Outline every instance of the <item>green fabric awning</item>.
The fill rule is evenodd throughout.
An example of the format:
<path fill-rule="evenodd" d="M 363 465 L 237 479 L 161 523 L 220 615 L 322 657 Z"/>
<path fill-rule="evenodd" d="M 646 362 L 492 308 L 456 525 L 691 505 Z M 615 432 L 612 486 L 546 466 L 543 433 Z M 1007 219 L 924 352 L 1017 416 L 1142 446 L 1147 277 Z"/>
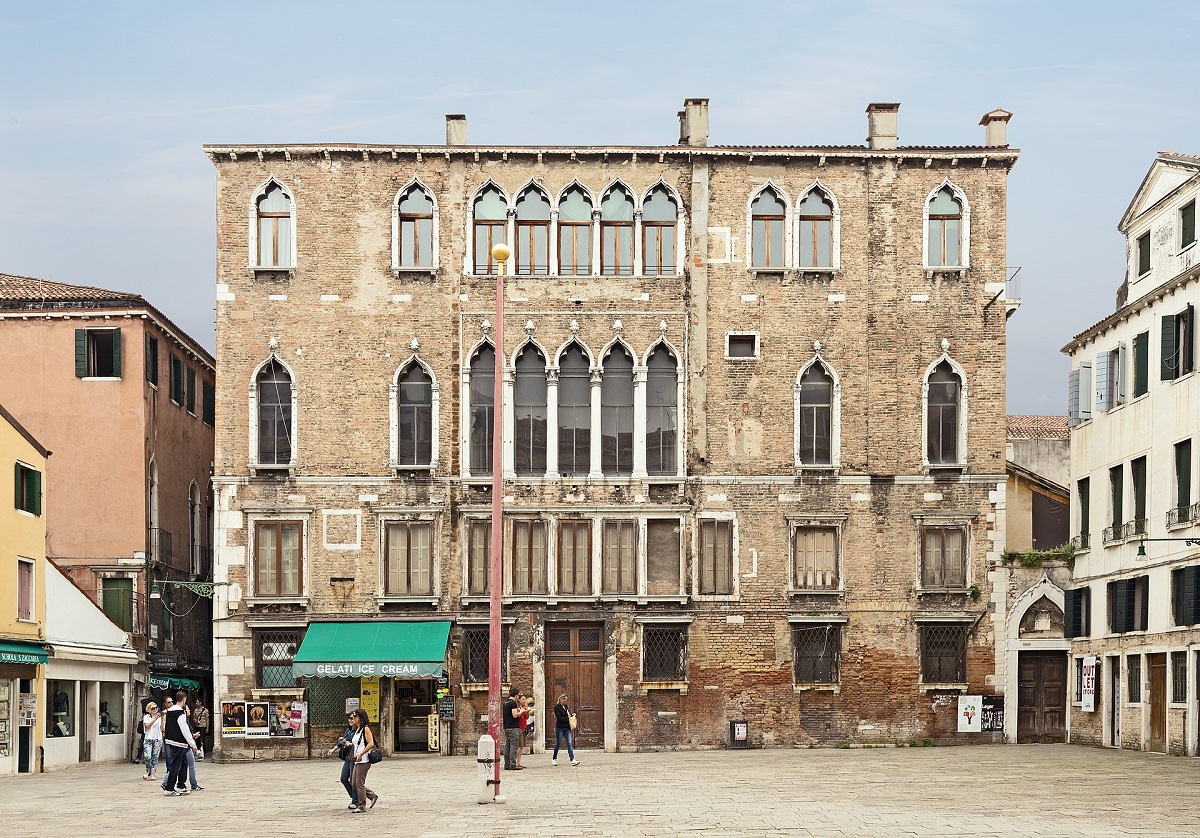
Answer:
<path fill-rule="evenodd" d="M 0 664 L 37 665 L 46 664 L 48 660 L 48 654 L 44 648 L 39 645 L 10 641 L 0 641 Z"/>
<path fill-rule="evenodd" d="M 167 690 L 168 689 L 181 689 L 189 691 L 199 691 L 200 687 L 200 683 L 192 679 L 175 675 L 157 674 L 152 673 L 149 678 L 149 683 L 151 688 Z"/>
<path fill-rule="evenodd" d="M 438 677 L 442 672 L 450 626 L 450 621 L 400 622 L 376 621 L 357 622 L 311 622 L 302 643 L 293 660 L 294 676 L 339 677 L 388 677 L 411 678 Z"/>

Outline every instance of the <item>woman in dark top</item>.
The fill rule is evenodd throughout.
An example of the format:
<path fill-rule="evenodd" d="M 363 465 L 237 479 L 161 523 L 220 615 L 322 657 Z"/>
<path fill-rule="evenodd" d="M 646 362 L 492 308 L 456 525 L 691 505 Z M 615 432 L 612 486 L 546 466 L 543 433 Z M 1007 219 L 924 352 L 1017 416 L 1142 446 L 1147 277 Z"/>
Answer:
<path fill-rule="evenodd" d="M 575 757 L 573 751 L 573 732 L 571 728 L 571 720 L 573 715 L 568 706 L 568 694 L 562 694 L 554 707 L 556 741 L 551 764 L 557 766 L 557 759 L 561 743 L 565 739 L 571 765 L 578 766 L 579 762 Z"/>

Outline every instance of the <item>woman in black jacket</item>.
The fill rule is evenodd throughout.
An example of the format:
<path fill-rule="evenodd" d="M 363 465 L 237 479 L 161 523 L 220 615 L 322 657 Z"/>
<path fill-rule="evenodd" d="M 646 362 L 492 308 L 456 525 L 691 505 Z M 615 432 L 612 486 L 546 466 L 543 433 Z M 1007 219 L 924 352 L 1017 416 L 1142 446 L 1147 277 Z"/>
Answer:
<path fill-rule="evenodd" d="M 551 764 L 557 766 L 557 759 L 561 743 L 565 739 L 571 765 L 576 766 L 580 764 L 573 754 L 573 732 L 571 726 L 571 722 L 574 717 L 567 704 L 568 698 L 567 694 L 562 694 L 554 707 L 556 741 Z"/>

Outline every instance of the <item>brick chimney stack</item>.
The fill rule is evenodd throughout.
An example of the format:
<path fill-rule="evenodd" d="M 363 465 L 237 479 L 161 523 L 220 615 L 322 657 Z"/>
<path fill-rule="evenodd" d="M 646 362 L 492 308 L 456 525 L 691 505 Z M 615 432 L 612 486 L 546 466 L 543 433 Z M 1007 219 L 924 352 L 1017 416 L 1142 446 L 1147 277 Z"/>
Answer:
<path fill-rule="evenodd" d="M 893 149 L 897 147 L 898 139 L 897 130 L 899 103 L 870 103 L 866 110 L 868 117 L 868 131 L 867 144 L 869 149 Z"/>

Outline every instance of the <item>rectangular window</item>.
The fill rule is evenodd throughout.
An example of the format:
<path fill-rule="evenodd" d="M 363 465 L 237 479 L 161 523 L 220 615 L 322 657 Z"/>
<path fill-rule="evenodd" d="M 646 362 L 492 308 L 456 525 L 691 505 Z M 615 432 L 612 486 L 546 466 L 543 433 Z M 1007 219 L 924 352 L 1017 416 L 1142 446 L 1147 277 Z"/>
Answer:
<path fill-rule="evenodd" d="M 1147 460 L 1144 456 L 1131 460 L 1131 479 L 1133 495 L 1133 518 L 1129 523 L 1133 526 L 1124 534 L 1128 536 L 1145 534 L 1147 491 Z"/>
<path fill-rule="evenodd" d="M 1192 201 L 1180 209 L 1180 247 L 1185 248 L 1196 242 L 1196 202 Z"/>
<path fill-rule="evenodd" d="M 255 550 L 255 582 L 254 595 L 261 597 L 300 597 L 303 593 L 303 572 L 302 523 L 298 521 L 258 521 L 255 528 L 256 541 Z"/>
<path fill-rule="evenodd" d="M 518 217 L 516 224 L 515 251 L 513 258 L 516 275 L 546 275 L 549 271 L 548 264 L 549 220 L 522 220 Z"/>
<path fill-rule="evenodd" d="M 1200 565 L 1173 569 L 1172 574 L 1172 591 L 1174 624 L 1178 626 L 1190 626 L 1200 623 Z"/>
<path fill-rule="evenodd" d="M 195 416 L 196 410 L 196 374 L 193 368 L 187 366 L 185 378 L 186 387 L 185 402 L 187 411 Z"/>
<path fill-rule="evenodd" d="M 1185 440 L 1174 445 L 1175 463 L 1175 498 L 1176 522 L 1181 523 L 1190 519 L 1190 507 L 1192 503 L 1191 482 L 1192 447 L 1191 440 Z"/>
<path fill-rule="evenodd" d="M 253 630 L 253 645 L 255 658 L 256 686 L 263 689 L 278 688 L 296 688 L 297 679 L 293 672 L 293 660 L 302 642 L 305 630 L 301 628 L 287 629 Z"/>
<path fill-rule="evenodd" d="M 1090 636 L 1090 588 L 1085 588 L 1065 590 L 1065 635 L 1067 639 Z"/>
<path fill-rule="evenodd" d="M 182 359 L 172 354 L 170 356 L 169 379 L 169 397 L 172 402 L 178 405 L 182 405 L 184 400 L 183 364 Z"/>
<path fill-rule="evenodd" d="M 47 724 L 47 737 L 70 737 L 75 735 L 76 713 L 76 681 L 66 680 L 46 680 L 46 686 L 51 712 L 45 713 Z"/>
<path fill-rule="evenodd" d="M 119 378 L 121 374 L 121 329 L 75 329 L 75 377 L 110 378 Z"/>
<path fill-rule="evenodd" d="M 1151 267 L 1150 232 L 1148 231 L 1137 239 L 1136 246 L 1137 254 L 1138 276 L 1142 276 L 1148 273 Z"/>
<path fill-rule="evenodd" d="M 605 521 L 602 530 L 602 589 L 604 594 L 634 594 L 638 592 L 637 573 L 637 552 L 638 548 L 637 533 L 637 521 Z"/>
<path fill-rule="evenodd" d="M 493 246 L 506 240 L 506 222 L 502 220 L 482 220 L 477 218 L 475 222 L 474 275 L 495 275 L 498 269 L 498 264 L 492 260 L 491 253 Z"/>
<path fill-rule="evenodd" d="M 145 375 L 147 381 L 157 386 L 159 380 L 158 367 L 158 342 L 157 338 L 149 334 L 145 334 L 145 355 L 144 359 Z"/>
<path fill-rule="evenodd" d="M 17 620 L 33 621 L 35 617 L 34 604 L 35 600 L 34 593 L 34 562 L 26 559 L 17 559 Z"/>
<path fill-rule="evenodd" d="M 546 527 L 544 522 L 539 520 L 514 520 L 512 524 L 511 565 L 511 592 L 518 595 L 539 594 L 547 593 Z"/>
<path fill-rule="evenodd" d="M 133 578 L 105 577 L 101 579 L 102 589 L 102 608 L 109 618 L 121 628 L 128 632 L 133 630 Z"/>
<path fill-rule="evenodd" d="M 1172 692 L 1172 703 L 1181 704 L 1187 702 L 1187 653 L 1183 651 L 1171 652 Z"/>
<path fill-rule="evenodd" d="M 467 534 L 468 544 L 467 591 L 468 595 L 487 595 L 490 591 L 491 527 L 490 521 L 482 520 L 470 520 L 467 525 Z"/>
<path fill-rule="evenodd" d="M 756 215 L 752 216 L 752 244 L 753 262 L 752 267 L 760 269 L 781 269 L 784 265 L 784 217 L 780 215 Z"/>
<path fill-rule="evenodd" d="M 675 271 L 675 234 L 676 228 L 674 222 L 643 222 L 643 251 L 644 271 L 645 275 L 673 275 Z"/>
<path fill-rule="evenodd" d="M 650 595 L 675 596 L 681 593 L 681 523 L 679 519 L 651 519 L 647 521 L 646 570 L 646 592 Z"/>
<path fill-rule="evenodd" d="M 700 593 L 704 595 L 731 595 L 733 591 L 733 521 L 706 519 L 699 522 L 700 539 L 699 550 L 699 565 Z"/>
<path fill-rule="evenodd" d="M 118 682 L 99 682 L 98 733 L 102 735 L 122 734 L 124 730 L 125 704 L 125 684 Z"/>
<path fill-rule="evenodd" d="M 385 529 L 385 549 L 387 560 L 385 583 L 385 593 L 394 596 L 431 596 L 433 592 L 433 571 L 432 524 L 413 522 L 389 522 Z"/>
<path fill-rule="evenodd" d="M 758 335 L 751 333 L 731 333 L 726 335 L 726 359 L 753 359 L 759 357 Z"/>
<path fill-rule="evenodd" d="M 42 512 L 42 476 L 40 472 L 30 466 L 17 462 L 15 466 L 15 508 L 39 516 Z"/>
<path fill-rule="evenodd" d="M 920 626 L 921 675 L 922 683 L 929 684 L 957 684 L 966 682 L 966 649 L 969 624 L 947 623 L 928 623 Z"/>
<path fill-rule="evenodd" d="M 1083 658 L 1077 656 L 1074 660 L 1075 683 L 1074 698 L 1074 702 L 1082 702 L 1083 692 Z"/>
<path fill-rule="evenodd" d="M 672 682 L 685 681 L 687 677 L 687 647 L 688 625 L 645 625 L 643 631 L 642 682 Z"/>
<path fill-rule="evenodd" d="M 1160 380 L 1174 380 L 1195 370 L 1195 347 L 1194 343 L 1195 321 L 1195 307 L 1189 304 L 1184 310 L 1176 314 L 1163 316 L 1161 322 L 1161 353 Z"/>
<path fill-rule="evenodd" d="M 839 584 L 838 573 L 838 533 L 836 527 L 820 527 L 800 526 L 793 530 L 792 544 L 793 558 L 793 587 L 799 590 L 836 590 Z"/>
<path fill-rule="evenodd" d="M 1133 352 L 1134 356 L 1133 363 L 1133 399 L 1148 393 L 1149 367 L 1149 331 L 1136 335 L 1133 342 Z"/>
<path fill-rule="evenodd" d="M 1141 677 L 1141 655 L 1131 654 L 1127 656 L 1126 664 L 1127 668 L 1127 678 L 1128 700 L 1131 703 L 1137 703 L 1141 702 L 1141 694 L 1142 690 Z"/>
<path fill-rule="evenodd" d="M 1077 482 L 1077 497 L 1079 510 L 1078 549 L 1087 549 L 1090 545 L 1090 478 L 1083 478 Z"/>
<path fill-rule="evenodd" d="M 591 273 L 591 221 L 568 222 L 560 220 L 559 225 L 560 238 L 559 245 L 559 272 L 563 275 L 587 275 Z"/>
<path fill-rule="evenodd" d="M 836 684 L 839 679 L 839 671 L 841 640 L 841 627 L 835 624 L 823 625 L 796 625 L 792 627 L 792 632 L 794 655 L 794 684 Z"/>
<path fill-rule="evenodd" d="M 558 525 L 557 588 L 558 594 L 571 595 L 586 595 L 591 593 L 591 520 L 570 520 L 560 519 Z"/>
<path fill-rule="evenodd" d="M 600 227 L 601 251 L 601 274 L 606 275 L 618 275 L 627 276 L 633 274 L 633 222 L 602 221 Z"/>
<path fill-rule="evenodd" d="M 921 532 L 922 552 L 921 575 L 921 586 L 925 589 L 960 589 L 966 587 L 966 529 L 961 527 L 922 527 Z"/>
<path fill-rule="evenodd" d="M 215 427 L 215 386 L 211 383 L 207 381 L 202 381 L 202 395 L 203 423 L 210 427 Z"/>
<path fill-rule="evenodd" d="M 1109 630 L 1113 633 L 1122 633 L 1145 630 L 1147 625 L 1148 611 L 1148 577 L 1141 576 L 1128 579 L 1116 580 L 1108 583 L 1108 604 Z"/>
<path fill-rule="evenodd" d="M 1119 537 L 1124 515 L 1123 504 L 1123 466 L 1119 465 L 1109 469 L 1110 525 L 1114 532 L 1114 538 Z"/>
<path fill-rule="evenodd" d="M 489 679 L 489 656 L 490 628 L 485 625 L 464 627 L 462 635 L 462 660 L 463 682 L 473 684 L 487 684 Z M 508 681 L 508 659 L 507 652 L 508 630 L 505 626 L 501 632 L 500 676 L 502 681 Z"/>

